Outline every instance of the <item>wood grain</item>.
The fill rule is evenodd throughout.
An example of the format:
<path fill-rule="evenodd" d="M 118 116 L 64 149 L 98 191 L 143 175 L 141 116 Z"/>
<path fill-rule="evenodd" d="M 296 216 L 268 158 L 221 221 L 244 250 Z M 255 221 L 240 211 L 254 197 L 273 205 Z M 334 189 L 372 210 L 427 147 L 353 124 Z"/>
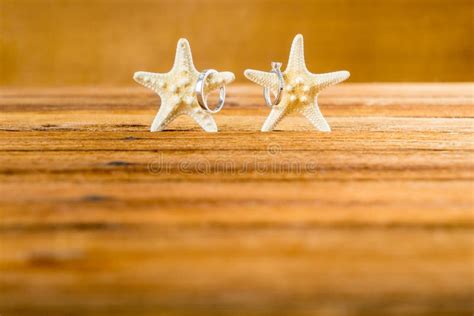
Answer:
<path fill-rule="evenodd" d="M 258 132 L 269 110 L 263 105 L 260 88 L 250 85 L 229 86 L 228 106 L 215 117 L 221 132 L 206 135 L 187 117 L 178 118 L 166 132 L 151 133 L 147 131 L 159 103 L 159 98 L 141 88 L 0 89 L 0 314 L 5 315 L 463 315 L 472 315 L 474 287 L 473 84 L 345 84 L 330 89 L 320 97 L 321 108 L 334 131 L 328 134 L 315 132 L 301 116 L 288 117 L 274 133 Z"/>

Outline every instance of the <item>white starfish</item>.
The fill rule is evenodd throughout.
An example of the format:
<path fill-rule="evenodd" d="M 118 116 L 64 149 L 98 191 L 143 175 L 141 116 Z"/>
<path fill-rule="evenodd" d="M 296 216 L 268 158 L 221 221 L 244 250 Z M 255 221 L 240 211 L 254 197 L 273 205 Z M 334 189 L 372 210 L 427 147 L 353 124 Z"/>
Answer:
<path fill-rule="evenodd" d="M 212 116 L 201 108 L 196 99 L 194 90 L 199 74 L 193 63 L 192 55 L 189 42 L 183 38 L 178 41 L 173 68 L 167 73 L 136 72 L 133 77 L 135 81 L 156 92 L 161 97 L 161 106 L 151 126 L 151 132 L 160 131 L 164 129 L 170 122 L 180 115 L 185 114 L 190 116 L 207 132 L 217 132 L 218 128 Z M 234 74 L 230 72 L 219 72 L 208 76 L 204 86 L 204 91 L 205 95 L 225 84 L 231 83 L 235 78 Z"/>
<path fill-rule="evenodd" d="M 320 131 L 329 132 L 330 128 L 320 111 L 317 101 L 317 96 L 324 88 L 338 83 L 347 79 L 351 74 L 347 71 L 341 71 L 322 74 L 313 74 L 308 71 L 305 64 L 303 36 L 299 33 L 293 40 L 287 67 L 283 73 L 284 83 L 284 87 L 281 100 L 279 104 L 273 107 L 261 130 L 263 132 L 271 131 L 287 115 L 294 112 L 302 114 Z M 247 69 L 244 73 L 248 79 L 264 87 L 269 88 L 272 93 L 276 94 L 279 87 L 279 81 L 278 76 L 274 73 Z"/>

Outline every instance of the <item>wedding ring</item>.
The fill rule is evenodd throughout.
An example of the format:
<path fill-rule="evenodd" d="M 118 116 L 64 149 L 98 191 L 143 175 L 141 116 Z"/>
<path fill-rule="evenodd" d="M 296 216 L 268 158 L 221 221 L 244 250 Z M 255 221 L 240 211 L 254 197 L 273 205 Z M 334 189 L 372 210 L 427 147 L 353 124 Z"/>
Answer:
<path fill-rule="evenodd" d="M 271 72 L 276 74 L 278 78 L 279 82 L 279 85 L 278 90 L 276 95 L 275 93 L 275 100 L 276 101 L 272 102 L 270 94 L 270 89 L 266 87 L 264 87 L 264 94 L 265 102 L 267 106 L 272 107 L 279 104 L 281 100 L 281 95 L 284 88 L 284 79 L 281 70 L 282 63 L 278 62 L 272 62 L 272 68 Z"/>
<path fill-rule="evenodd" d="M 210 109 L 207 103 L 207 96 L 204 95 L 204 88 L 205 82 L 208 76 L 212 74 L 217 74 L 218 72 L 213 69 L 206 69 L 201 72 L 199 76 L 195 87 L 195 91 L 198 103 L 200 107 L 209 113 L 216 113 L 220 111 L 224 105 L 226 92 L 224 83 L 220 88 L 219 97 L 219 102 L 213 111 Z"/>

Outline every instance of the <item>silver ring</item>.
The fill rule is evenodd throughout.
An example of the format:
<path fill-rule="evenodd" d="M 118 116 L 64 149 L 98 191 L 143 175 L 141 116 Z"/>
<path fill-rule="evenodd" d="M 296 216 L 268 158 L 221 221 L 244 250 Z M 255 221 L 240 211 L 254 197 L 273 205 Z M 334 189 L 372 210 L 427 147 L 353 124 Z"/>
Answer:
<path fill-rule="evenodd" d="M 271 72 L 275 73 L 278 77 L 279 82 L 279 86 L 277 94 L 275 96 L 275 100 L 276 101 L 272 102 L 270 94 L 270 89 L 266 87 L 264 87 L 264 94 L 265 102 L 267 106 L 272 107 L 279 104 L 281 100 L 281 95 L 284 88 L 284 79 L 281 70 L 282 63 L 278 62 L 272 62 L 272 68 Z"/>
<path fill-rule="evenodd" d="M 219 102 L 215 109 L 213 110 L 210 109 L 207 103 L 207 98 L 204 94 L 204 85 L 205 81 L 210 74 L 217 74 L 218 72 L 213 69 L 206 69 L 201 72 L 196 83 L 195 90 L 197 100 L 202 109 L 203 109 L 209 113 L 216 113 L 220 111 L 224 105 L 226 92 L 225 85 L 220 86 L 219 98 Z"/>

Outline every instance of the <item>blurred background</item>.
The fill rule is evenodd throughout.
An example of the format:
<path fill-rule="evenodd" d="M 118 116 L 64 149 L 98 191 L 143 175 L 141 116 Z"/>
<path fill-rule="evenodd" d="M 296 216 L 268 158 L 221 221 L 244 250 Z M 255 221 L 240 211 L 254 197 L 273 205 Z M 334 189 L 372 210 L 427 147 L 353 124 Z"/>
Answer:
<path fill-rule="evenodd" d="M 132 73 L 137 70 L 165 72 L 171 68 L 177 40 L 181 37 L 189 38 L 197 69 L 211 68 L 236 72 L 238 82 L 246 82 L 242 73 L 246 68 L 269 69 L 271 61 L 286 61 L 292 39 L 297 32 L 304 35 L 308 68 L 313 72 L 323 72 L 346 69 L 352 72 L 351 82 L 396 81 L 473 81 L 473 0 L 465 0 L 237 0 L 0 0 L 0 86 L 125 85 L 133 84 Z"/>

